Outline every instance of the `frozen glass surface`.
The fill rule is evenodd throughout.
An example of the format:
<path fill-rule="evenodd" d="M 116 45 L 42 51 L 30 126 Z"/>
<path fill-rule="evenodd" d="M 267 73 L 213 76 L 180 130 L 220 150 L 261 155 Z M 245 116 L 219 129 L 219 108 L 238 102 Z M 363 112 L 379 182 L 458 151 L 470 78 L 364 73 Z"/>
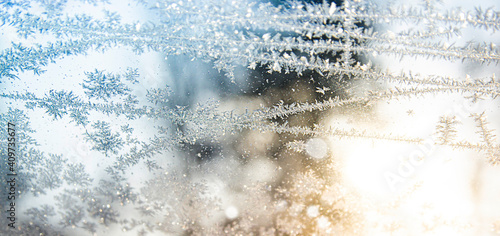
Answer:
<path fill-rule="evenodd" d="M 0 202 L 3 208 L 0 219 L 0 235 L 500 235 L 500 146 L 497 138 L 500 128 L 500 84 L 495 76 L 499 69 L 500 14 L 497 0 L 464 1 L 438 0 L 410 1 L 180 0 L 0 0 Z"/>

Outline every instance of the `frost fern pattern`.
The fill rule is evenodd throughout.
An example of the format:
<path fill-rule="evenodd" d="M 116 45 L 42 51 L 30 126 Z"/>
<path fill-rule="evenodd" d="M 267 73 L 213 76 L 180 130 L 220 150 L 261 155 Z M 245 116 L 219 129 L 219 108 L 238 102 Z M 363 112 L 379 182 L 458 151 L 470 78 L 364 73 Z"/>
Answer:
<path fill-rule="evenodd" d="M 260 201 L 267 204 L 264 212 L 273 218 L 274 225 L 254 226 L 252 211 L 241 213 L 240 221 L 223 221 L 207 225 L 204 218 L 220 213 L 221 200 L 210 195 L 210 184 L 203 181 L 196 182 L 186 174 L 166 172 L 159 159 L 162 154 L 177 151 L 200 142 L 225 143 L 229 137 L 252 131 L 292 136 L 296 139 L 283 145 L 293 152 L 306 153 L 305 139 L 313 137 L 391 142 L 415 145 L 423 144 L 427 138 L 404 133 L 388 133 L 359 127 L 347 128 L 316 124 L 312 126 L 294 125 L 290 118 L 317 112 L 321 113 L 341 109 L 371 110 L 377 104 L 405 99 L 409 100 L 446 94 L 459 96 L 471 103 L 498 102 L 500 84 L 493 74 L 486 78 L 455 78 L 445 75 L 421 75 L 410 70 L 398 73 L 387 70 L 371 60 L 376 57 L 431 59 L 460 64 L 497 65 L 500 60 L 500 51 L 494 42 L 469 42 L 459 46 L 453 44 L 463 30 L 472 29 L 494 34 L 500 30 L 500 12 L 493 9 L 465 11 L 458 8 L 442 9 L 432 0 L 427 1 L 421 6 L 381 6 L 369 1 L 345 1 L 341 4 L 329 3 L 314 4 L 290 0 L 279 6 L 255 1 L 137 1 L 133 3 L 160 17 L 156 20 L 127 22 L 118 13 L 105 11 L 108 1 L 76 1 L 72 4 L 86 4 L 103 10 L 103 17 L 65 12 L 71 1 L 19 1 L 0 2 L 0 30 L 17 32 L 12 41 L 0 51 L 0 82 L 4 85 L 29 78 L 59 81 L 63 79 L 45 76 L 60 61 L 96 53 L 105 55 L 119 49 L 131 50 L 138 57 L 153 52 L 169 57 L 185 56 L 204 61 L 223 73 L 229 84 L 239 84 L 237 70 L 256 71 L 262 68 L 272 76 L 315 74 L 338 85 L 344 95 L 307 102 L 280 103 L 244 112 L 220 109 L 222 101 L 209 101 L 193 106 L 172 105 L 173 91 L 168 87 L 148 88 L 144 94 L 138 94 L 137 89 L 144 77 L 139 68 L 126 67 L 117 72 L 111 68 L 85 68 L 85 72 L 71 76 L 78 81 L 78 87 L 40 91 L 32 87 L 20 88 L 3 86 L 0 97 L 11 105 L 1 115 L 2 124 L 15 121 L 20 136 L 18 165 L 21 196 L 32 197 L 49 196 L 56 204 L 34 206 L 24 212 L 30 219 L 19 223 L 20 229 L 2 229 L 5 234 L 29 234 L 64 235 L 70 234 L 69 228 L 102 234 L 104 228 L 119 224 L 122 230 L 145 235 L 149 232 L 162 232 L 166 234 L 222 235 L 228 232 L 246 234 L 252 233 L 298 235 L 311 233 L 351 233 L 362 228 L 363 215 L 356 213 L 355 198 L 336 182 L 319 176 L 319 172 L 337 173 L 339 167 L 330 161 L 317 171 L 298 172 L 289 175 L 293 180 L 276 188 L 271 196 L 265 185 L 248 186 L 256 195 L 249 203 Z M 466 118 L 475 124 L 476 138 L 461 140 L 459 128 L 468 129 L 456 117 L 443 114 L 436 123 L 433 145 L 460 151 L 475 151 L 493 166 L 500 164 L 500 147 L 486 112 L 472 113 Z M 96 167 L 103 175 L 91 176 L 83 160 L 71 160 L 65 156 L 41 151 L 30 123 L 41 110 L 46 120 L 72 126 L 80 132 L 82 142 L 89 146 L 89 150 L 105 157 L 102 164 Z M 140 190 L 131 187 L 131 172 L 144 167 L 151 175 Z M 319 198 L 337 194 L 342 201 L 310 202 L 314 207 L 305 209 L 300 197 Z M 154 134 L 147 138 L 134 124 L 141 120 L 147 120 L 154 124 Z M 316 216 L 321 209 L 332 208 L 317 225 L 312 225 L 299 214 Z M 125 214 L 129 206 L 141 216 L 140 220 Z M 387 28 L 396 24 L 403 26 L 395 33 Z M 2 139 L 0 149 L 5 153 L 6 142 Z M 356 92 L 356 83 L 367 89 Z M 299 183 L 310 181 L 310 189 Z M 8 191 L 4 187 L 0 197 L 5 197 Z M 8 132 L 3 126 L 1 133 L 4 138 Z M 195 166 L 191 171 L 204 172 Z M 168 195 L 161 188 L 172 190 Z"/>

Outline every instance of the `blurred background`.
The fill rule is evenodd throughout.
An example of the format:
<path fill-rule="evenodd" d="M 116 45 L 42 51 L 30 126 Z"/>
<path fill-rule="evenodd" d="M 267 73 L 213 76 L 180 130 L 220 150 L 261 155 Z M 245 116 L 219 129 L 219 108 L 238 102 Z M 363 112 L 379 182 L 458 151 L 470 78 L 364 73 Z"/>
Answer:
<path fill-rule="evenodd" d="M 133 203 L 127 205 L 116 201 L 109 203 L 119 214 L 114 224 L 99 224 L 91 234 L 79 222 L 73 227 L 60 227 L 62 211 L 53 199 L 64 191 L 61 187 L 43 195 L 23 194 L 18 202 L 19 222 L 37 226 L 46 232 L 67 235 L 346 235 L 500 235 L 500 179 L 498 166 L 489 166 L 482 153 L 466 150 L 456 150 L 436 145 L 436 126 L 441 115 L 455 116 L 460 122 L 457 140 L 479 140 L 471 114 L 486 111 L 491 128 L 497 136 L 500 129 L 499 99 L 471 103 L 460 94 L 432 94 L 427 96 L 375 102 L 363 107 L 346 107 L 302 113 L 264 122 L 311 128 L 320 127 L 367 130 L 374 133 L 402 135 L 423 138 L 422 145 L 362 138 L 356 139 L 327 136 L 312 137 L 249 129 L 229 134 L 207 134 L 193 142 L 182 142 L 175 148 L 154 154 L 152 158 L 161 169 L 151 171 L 143 164 L 130 167 L 123 176 L 133 192 L 127 200 Z M 168 87 L 170 94 L 165 105 L 172 109 L 194 110 L 217 103 L 217 110 L 241 114 L 277 104 L 312 103 L 335 97 L 348 98 L 366 91 L 388 88 L 390 83 L 369 83 L 349 78 L 330 78 L 311 72 L 296 74 L 269 73 L 266 66 L 258 65 L 255 70 L 235 68 L 235 84 L 215 68 L 213 63 L 183 55 L 166 56 L 161 53 L 149 52 L 137 55 L 125 48 L 112 48 L 103 53 L 90 51 L 86 55 L 66 57 L 46 66 L 46 73 L 36 77 L 30 72 L 20 73 L 20 80 L 10 80 L 1 84 L 1 93 L 29 91 L 40 97 L 50 90 L 67 90 L 84 97 L 81 84 L 86 72 L 97 69 L 120 74 L 128 68 L 138 68 L 138 83 L 131 85 L 132 92 L 143 106 L 148 90 Z M 97 186 L 100 179 L 110 180 L 105 167 L 116 161 L 93 149 L 84 137 L 86 131 L 65 118 L 55 121 L 40 109 L 26 111 L 40 151 L 62 155 L 72 163 L 82 163 Z M 498 65 L 453 62 L 407 57 L 401 59 L 377 55 L 354 58 L 362 63 L 369 62 L 391 73 L 408 72 L 424 75 L 446 75 L 456 78 L 484 78 L 498 72 Z M 143 118 L 133 120 L 96 114 L 92 119 L 107 121 L 125 140 L 126 134 L 119 129 L 126 124 L 133 128 L 136 140 L 146 142 L 156 136 L 160 127 L 166 127 L 173 141 L 177 133 L 190 129 L 189 124 L 182 126 L 168 121 Z M 156 22 L 158 17 L 149 13 L 148 6 L 134 1 L 112 1 L 103 8 L 121 15 L 123 24 L 138 20 Z M 498 33 L 481 30 L 465 30 L 455 43 L 462 44 L 470 40 L 500 43 Z M 94 5 L 81 0 L 64 7 L 67 14 L 83 12 L 97 18 L 102 17 L 102 3 Z M 43 225 L 22 212 L 43 204 L 54 205 L 56 214 Z M 475 5 L 499 7 L 496 1 L 443 1 L 436 5 L 444 10 L 456 5 L 471 10 Z M 8 48 L 11 42 L 36 43 L 27 39 L 18 38 L 12 28 L 4 24 L 1 29 L 0 50 Z M 24 109 L 24 102 L 2 99 L 2 113 L 10 107 Z M 389 25 L 380 31 L 398 31 L 402 25 Z M 422 2 L 406 2 L 397 3 L 408 6 Z M 274 6 L 283 5 L 283 1 L 270 1 Z M 33 7 L 33 13 L 44 10 Z M 380 5 L 388 4 L 384 1 L 375 2 Z M 88 217 L 89 222 L 100 219 Z"/>

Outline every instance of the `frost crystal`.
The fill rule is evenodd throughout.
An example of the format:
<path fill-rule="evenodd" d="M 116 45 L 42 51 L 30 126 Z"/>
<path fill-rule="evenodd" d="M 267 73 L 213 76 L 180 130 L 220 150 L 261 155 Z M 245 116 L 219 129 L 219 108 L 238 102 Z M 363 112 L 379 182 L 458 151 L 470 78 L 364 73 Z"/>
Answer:
<path fill-rule="evenodd" d="M 367 0 L 324 1 L 320 2 L 286 0 L 276 4 L 255 0 L 236 1 L 172 0 L 7 0 L 0 2 L 0 97 L 3 101 L 0 114 L 0 149 L 2 154 L 0 198 L 5 210 L 0 218 L 0 235 L 239 235 L 347 235 L 472 234 L 486 231 L 485 226 L 497 228 L 500 217 L 495 211 L 450 210 L 462 206 L 499 205 L 487 195 L 499 180 L 494 168 L 500 163 L 500 154 L 497 100 L 500 94 L 500 84 L 493 73 L 500 61 L 498 42 L 500 12 L 492 8 L 453 7 L 431 0 L 413 5 L 407 2 L 382 4 Z M 447 184 L 450 179 L 469 184 Z M 474 202 L 461 195 L 474 196 Z"/>

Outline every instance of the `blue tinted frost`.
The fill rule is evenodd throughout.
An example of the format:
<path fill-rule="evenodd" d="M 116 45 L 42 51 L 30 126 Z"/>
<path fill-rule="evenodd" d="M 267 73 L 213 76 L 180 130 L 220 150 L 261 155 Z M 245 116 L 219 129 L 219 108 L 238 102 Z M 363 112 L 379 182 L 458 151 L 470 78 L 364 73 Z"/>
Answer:
<path fill-rule="evenodd" d="M 173 1 L 165 0 L 116 2 L 101 0 L 8 0 L 0 2 L 0 80 L 1 84 L 0 147 L 2 155 L 0 201 L 9 208 L 8 163 L 8 122 L 16 125 L 17 216 L 14 227 L 9 227 L 9 218 L 0 217 L 0 235 L 366 235 L 375 232 L 385 235 L 439 233 L 439 227 L 450 227 L 453 233 L 462 232 L 465 225 L 487 231 L 471 217 L 438 220 L 431 228 L 426 217 L 411 215 L 406 222 L 391 214 L 412 207 L 401 206 L 418 187 L 411 178 L 425 172 L 417 167 L 438 150 L 475 155 L 481 168 L 496 168 L 500 162 L 500 147 L 496 138 L 499 122 L 493 122 L 500 92 L 500 85 L 494 74 L 479 76 L 418 73 L 412 68 L 385 67 L 379 57 L 410 60 L 412 66 L 429 59 L 458 66 L 469 65 L 487 70 L 499 68 L 500 52 L 497 45 L 500 26 L 500 12 L 493 8 L 478 7 L 473 10 L 445 6 L 431 0 L 418 4 L 388 4 L 384 2 L 352 0 L 315 2 L 287 0 L 274 5 L 266 1 L 198 0 Z M 360 151 L 367 140 L 372 146 L 390 143 L 398 146 L 405 156 L 397 167 L 389 165 L 381 167 L 385 172 L 369 179 L 385 181 L 383 187 L 399 194 L 388 206 L 368 204 L 344 180 L 348 153 Z M 196 86 L 215 94 L 215 98 L 193 101 Z M 500 215 L 482 217 L 496 232 L 500 232 Z M 495 37 L 462 42 L 461 35 L 468 38 L 470 30 Z M 418 105 L 404 105 L 404 113 L 398 110 L 401 101 L 421 101 L 426 104 L 424 110 Z M 443 100 L 448 100 L 453 112 L 436 111 Z M 426 127 L 418 130 L 398 128 L 398 122 Z M 393 108 L 386 121 L 378 112 L 387 106 Z M 164 57 L 160 67 L 143 58 Z M 205 87 L 198 75 L 206 76 L 213 87 Z M 60 135 L 70 143 L 51 143 Z M 414 151 L 431 150 L 422 157 L 413 155 Z M 176 64 L 184 64 L 183 73 L 176 73 Z M 377 167 L 366 160 L 358 166 Z M 422 114 L 433 121 L 420 123 Z M 116 60 L 100 64 L 101 57 Z M 414 164 L 401 175 L 397 171 Z M 135 10 L 145 13 L 137 16 L 130 13 Z"/>

